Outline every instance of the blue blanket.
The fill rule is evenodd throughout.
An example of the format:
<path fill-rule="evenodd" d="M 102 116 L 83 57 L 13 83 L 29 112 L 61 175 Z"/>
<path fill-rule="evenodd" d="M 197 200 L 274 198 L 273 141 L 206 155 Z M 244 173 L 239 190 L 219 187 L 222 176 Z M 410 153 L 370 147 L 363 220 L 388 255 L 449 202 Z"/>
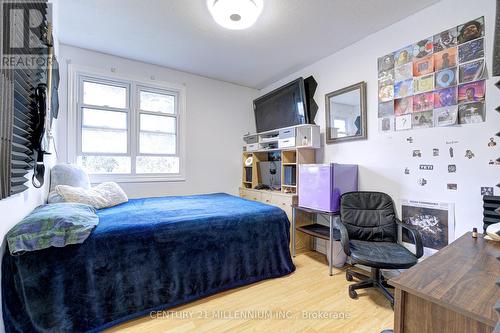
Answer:
<path fill-rule="evenodd" d="M 71 245 L 61 248 L 51 248 L 27 253 L 21 256 L 12 256 L 6 250 L 2 264 L 2 292 L 3 314 L 6 332 L 73 332 L 98 331 L 124 321 L 147 314 L 151 311 L 169 308 L 232 288 L 291 273 L 294 269 L 289 250 L 289 221 L 281 209 L 223 194 L 135 199 L 121 205 L 97 211 L 101 222 L 83 244 Z"/>

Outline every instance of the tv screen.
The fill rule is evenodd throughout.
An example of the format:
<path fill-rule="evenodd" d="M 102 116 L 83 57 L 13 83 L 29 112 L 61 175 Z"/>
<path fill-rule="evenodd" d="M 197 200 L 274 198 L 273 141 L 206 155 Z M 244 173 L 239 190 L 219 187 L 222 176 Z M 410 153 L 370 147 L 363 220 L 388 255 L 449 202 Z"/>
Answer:
<path fill-rule="evenodd" d="M 280 128 L 304 124 L 308 123 L 308 115 L 306 105 L 304 83 L 303 78 L 299 78 L 255 100 L 254 101 L 254 110 L 256 121 L 256 126 L 257 132 L 263 132 Z"/>

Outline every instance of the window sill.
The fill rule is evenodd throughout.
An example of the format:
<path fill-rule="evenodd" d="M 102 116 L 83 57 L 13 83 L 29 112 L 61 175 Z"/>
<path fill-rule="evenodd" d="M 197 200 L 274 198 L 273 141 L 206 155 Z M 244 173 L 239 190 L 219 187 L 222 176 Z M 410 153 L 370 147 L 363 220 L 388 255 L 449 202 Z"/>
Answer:
<path fill-rule="evenodd" d="M 161 182 L 186 182 L 186 177 L 181 175 L 171 176 L 141 176 L 113 175 L 93 175 L 89 175 L 91 183 L 95 184 L 103 182 L 110 181 L 118 183 L 138 183 Z"/>

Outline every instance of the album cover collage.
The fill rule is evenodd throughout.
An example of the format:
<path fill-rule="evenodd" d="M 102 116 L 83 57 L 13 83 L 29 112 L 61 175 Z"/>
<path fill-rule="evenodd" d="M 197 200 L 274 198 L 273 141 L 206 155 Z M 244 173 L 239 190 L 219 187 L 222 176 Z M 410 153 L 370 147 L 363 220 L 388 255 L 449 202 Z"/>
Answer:
<path fill-rule="evenodd" d="M 393 52 L 378 59 L 378 108 L 379 128 L 380 132 L 386 132 L 484 122 L 485 118 L 485 80 L 487 76 L 484 55 L 484 17 L 480 17 Z"/>

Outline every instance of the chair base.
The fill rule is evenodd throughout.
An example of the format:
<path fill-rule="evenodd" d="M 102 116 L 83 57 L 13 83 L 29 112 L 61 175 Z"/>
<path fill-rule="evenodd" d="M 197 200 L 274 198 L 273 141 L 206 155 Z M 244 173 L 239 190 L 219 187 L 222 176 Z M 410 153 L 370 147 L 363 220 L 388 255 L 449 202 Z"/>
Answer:
<path fill-rule="evenodd" d="M 353 281 L 354 277 L 362 281 L 359 282 L 349 286 L 349 296 L 353 299 L 357 299 L 357 289 L 375 288 L 382 292 L 383 295 L 390 301 L 391 307 L 394 307 L 394 299 L 393 295 L 389 292 L 388 288 L 392 288 L 387 282 L 380 272 L 380 268 L 371 268 L 371 276 L 367 276 L 363 274 L 357 272 L 350 269 L 346 269 L 346 277 L 347 281 Z"/>

